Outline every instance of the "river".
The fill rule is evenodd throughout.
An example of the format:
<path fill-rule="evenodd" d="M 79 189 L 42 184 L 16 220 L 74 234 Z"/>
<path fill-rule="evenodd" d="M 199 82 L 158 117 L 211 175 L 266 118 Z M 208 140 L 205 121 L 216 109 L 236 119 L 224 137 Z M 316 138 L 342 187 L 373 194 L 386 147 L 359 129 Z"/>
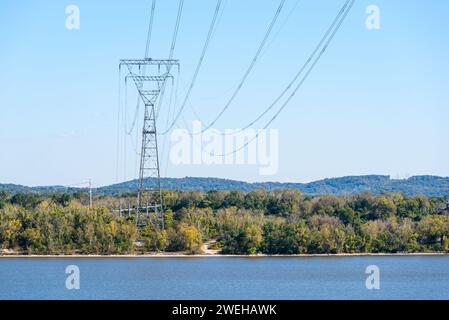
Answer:
<path fill-rule="evenodd" d="M 449 299 L 449 256 L 353 256 L 319 257 L 147 257 L 125 258 L 0 258 L 0 299 Z M 371 275 L 364 272 L 370 264 L 378 267 L 380 289 L 367 290 L 366 279 Z M 71 288 L 79 280 L 79 289 L 67 289 L 66 281 Z"/>

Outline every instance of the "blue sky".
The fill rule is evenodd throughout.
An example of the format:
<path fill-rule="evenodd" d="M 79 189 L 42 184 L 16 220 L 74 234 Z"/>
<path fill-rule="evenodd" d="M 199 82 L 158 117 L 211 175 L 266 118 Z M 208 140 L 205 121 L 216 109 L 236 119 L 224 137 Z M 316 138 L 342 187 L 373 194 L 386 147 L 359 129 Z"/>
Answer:
<path fill-rule="evenodd" d="M 257 167 L 249 165 L 172 165 L 164 152 L 161 159 L 162 175 L 171 177 L 210 176 L 252 181 L 269 180 L 304 182 L 327 177 L 366 174 L 386 174 L 396 177 L 424 174 L 449 176 L 449 43 L 447 39 L 449 28 L 449 1 L 414 1 L 358 0 L 337 36 L 299 92 L 270 127 L 279 130 L 279 170 L 275 176 L 259 176 Z M 120 146 L 120 175 L 116 175 L 118 82 L 118 62 L 120 58 L 143 58 L 151 0 L 120 1 L 92 0 L 55 1 L 23 1 L 3 0 L 0 6 L 0 183 L 17 183 L 30 185 L 69 184 L 92 179 L 97 186 L 135 177 L 136 156 L 132 146 L 134 138 L 128 138 L 126 150 Z M 345 1 L 287 0 L 266 49 L 235 101 L 216 125 L 218 129 L 242 127 L 280 93 L 303 63 Z M 227 0 L 190 100 L 203 121 L 209 122 L 228 99 L 252 58 L 279 3 L 274 0 Z M 183 99 L 183 89 L 188 85 L 199 57 L 216 2 L 211 0 L 185 0 L 175 56 L 181 61 L 179 101 Z M 159 1 L 157 1 L 150 55 L 154 58 L 167 58 L 178 1 Z M 369 31 L 365 26 L 367 5 L 376 5 L 380 8 L 381 29 Z M 71 3 L 80 7 L 80 30 L 67 30 L 65 8 Z M 190 108 L 186 108 L 185 121 L 198 120 Z M 136 101 L 130 97 L 128 114 L 132 116 Z M 160 150 L 168 150 L 168 142 L 160 137 Z M 261 128 L 266 121 L 261 121 L 254 128 Z"/>

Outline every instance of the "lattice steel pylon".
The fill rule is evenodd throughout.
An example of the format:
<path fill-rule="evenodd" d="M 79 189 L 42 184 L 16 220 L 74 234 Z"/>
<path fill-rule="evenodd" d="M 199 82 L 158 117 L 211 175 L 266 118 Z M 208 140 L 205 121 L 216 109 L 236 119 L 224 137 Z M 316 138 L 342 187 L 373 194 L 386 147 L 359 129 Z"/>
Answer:
<path fill-rule="evenodd" d="M 144 104 L 144 114 L 142 134 L 142 141 L 140 159 L 139 178 L 137 190 L 136 219 L 136 224 L 139 226 L 145 225 L 147 220 L 142 218 L 142 214 L 146 214 L 147 219 L 152 213 L 157 215 L 161 219 L 162 228 L 164 228 L 163 209 L 163 201 L 160 180 L 159 158 L 158 151 L 156 121 L 155 104 L 158 99 L 161 89 L 167 79 L 174 79 L 170 72 L 172 66 L 177 66 L 179 70 L 179 61 L 174 59 L 155 60 L 150 58 L 143 59 L 124 59 L 120 60 L 119 69 L 123 66 L 127 67 L 128 73 L 125 77 L 125 81 L 131 77 L 136 86 L 138 93 Z M 144 74 L 147 67 L 153 67 L 155 74 L 148 76 Z M 161 66 L 163 70 L 165 72 L 161 74 Z M 148 179 L 153 181 L 144 181 Z"/>

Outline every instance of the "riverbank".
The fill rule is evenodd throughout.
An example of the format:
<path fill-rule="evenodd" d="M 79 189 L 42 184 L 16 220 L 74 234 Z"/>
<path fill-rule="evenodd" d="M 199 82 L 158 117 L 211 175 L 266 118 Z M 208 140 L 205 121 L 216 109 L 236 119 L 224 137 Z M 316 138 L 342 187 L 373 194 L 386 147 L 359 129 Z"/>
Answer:
<path fill-rule="evenodd" d="M 4 254 L 0 255 L 0 259 L 3 258 L 139 258 L 158 257 L 162 258 L 173 257 L 190 257 L 194 258 L 211 257 L 250 257 L 254 258 L 261 257 L 346 257 L 369 256 L 449 256 L 449 252 L 427 252 L 405 253 L 349 253 L 327 254 L 283 254 L 277 255 L 261 254 L 247 255 L 225 254 L 198 254 L 176 253 L 177 252 L 169 253 L 166 252 L 162 253 L 129 254 L 120 255 L 116 254 L 107 255 L 89 254 L 53 255 L 55 254 L 47 255 L 38 255 L 30 254 L 32 255 L 18 254 Z"/>

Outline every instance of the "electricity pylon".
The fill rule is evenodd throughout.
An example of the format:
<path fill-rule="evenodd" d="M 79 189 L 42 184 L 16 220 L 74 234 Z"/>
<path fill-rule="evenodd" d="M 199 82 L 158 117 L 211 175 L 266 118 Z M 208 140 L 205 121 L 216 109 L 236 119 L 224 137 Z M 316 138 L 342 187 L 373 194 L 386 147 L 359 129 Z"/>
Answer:
<path fill-rule="evenodd" d="M 155 104 L 158 99 L 161 89 L 169 78 L 173 79 L 170 70 L 172 66 L 177 66 L 179 70 L 179 61 L 174 59 L 154 60 L 150 58 L 143 59 L 124 59 L 120 60 L 119 69 L 123 66 L 127 67 L 128 73 L 125 77 L 125 81 L 131 78 L 135 84 L 138 93 L 144 104 L 144 117 L 142 133 L 142 141 L 140 159 L 139 179 L 137 190 L 136 223 L 139 226 L 145 225 L 146 220 L 142 219 L 142 214 L 146 214 L 147 218 L 153 213 L 160 217 L 163 229 L 164 228 L 163 209 L 163 202 L 161 190 L 159 162 L 157 138 Z M 156 74 L 148 76 L 144 74 L 148 66 L 158 70 L 150 70 Z M 161 66 L 163 70 L 165 72 L 161 74 Z"/>

